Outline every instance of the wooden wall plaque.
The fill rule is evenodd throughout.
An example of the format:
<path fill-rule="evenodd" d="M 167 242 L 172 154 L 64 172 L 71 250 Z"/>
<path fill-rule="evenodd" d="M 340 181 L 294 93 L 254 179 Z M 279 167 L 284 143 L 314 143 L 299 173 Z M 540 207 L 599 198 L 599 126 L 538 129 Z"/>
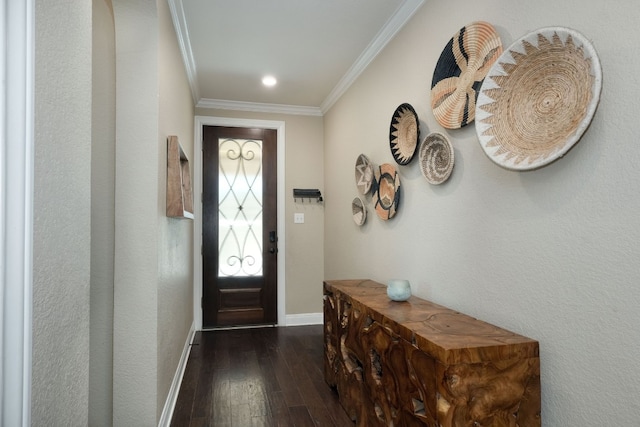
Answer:
<path fill-rule="evenodd" d="M 540 363 L 538 342 L 414 296 L 404 302 L 391 301 L 386 294 L 386 286 L 370 280 L 337 280 L 324 282 L 324 329 L 325 349 L 324 370 L 326 382 L 337 390 L 341 404 L 358 427 L 384 426 L 477 427 L 541 427 Z"/>
<path fill-rule="evenodd" d="M 193 219 L 193 197 L 190 172 L 189 161 L 180 144 L 177 136 L 168 136 L 167 145 L 167 180 L 166 203 L 166 214 L 168 217 Z"/>

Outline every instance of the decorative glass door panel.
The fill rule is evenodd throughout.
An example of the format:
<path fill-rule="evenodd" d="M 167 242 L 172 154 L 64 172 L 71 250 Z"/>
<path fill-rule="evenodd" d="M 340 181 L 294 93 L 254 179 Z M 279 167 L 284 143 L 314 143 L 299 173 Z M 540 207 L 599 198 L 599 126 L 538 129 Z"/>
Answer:
<path fill-rule="evenodd" d="M 203 328 L 277 323 L 277 311 L 277 132 L 272 129 L 243 128 L 203 126 L 202 239 L 203 278 L 202 289 Z"/>
<path fill-rule="evenodd" d="M 263 272 L 262 254 L 263 250 L 262 195 L 262 140 L 228 139 L 220 138 L 219 142 L 218 235 L 219 248 L 218 277 L 237 277 L 262 276 Z"/>

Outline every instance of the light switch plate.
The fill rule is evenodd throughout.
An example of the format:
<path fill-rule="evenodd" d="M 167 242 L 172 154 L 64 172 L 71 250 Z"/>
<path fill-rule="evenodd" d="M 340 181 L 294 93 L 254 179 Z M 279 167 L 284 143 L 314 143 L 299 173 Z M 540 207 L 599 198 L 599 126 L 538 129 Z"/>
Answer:
<path fill-rule="evenodd" d="M 294 213 L 294 223 L 300 224 L 305 222 L 304 213 Z"/>

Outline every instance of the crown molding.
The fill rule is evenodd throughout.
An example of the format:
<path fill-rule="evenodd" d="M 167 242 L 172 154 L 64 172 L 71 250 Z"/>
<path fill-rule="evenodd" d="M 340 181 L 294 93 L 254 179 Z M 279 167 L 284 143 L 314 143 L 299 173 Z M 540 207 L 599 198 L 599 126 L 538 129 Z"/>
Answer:
<path fill-rule="evenodd" d="M 371 42 L 321 104 L 320 107 L 301 106 L 260 103 L 200 98 L 196 68 L 185 19 L 182 0 L 168 0 L 170 10 L 192 95 L 196 107 L 258 112 L 316 116 L 323 116 L 346 91 L 396 34 L 411 18 L 426 0 L 405 0 Z"/>
<path fill-rule="evenodd" d="M 197 80 L 197 71 L 188 33 L 182 0 L 168 0 L 171 16 L 179 46 L 182 56 L 194 104 L 198 102 L 200 98 Z"/>
<path fill-rule="evenodd" d="M 359 76 L 397 33 L 411 18 L 422 5 L 425 0 L 406 0 L 398 9 L 354 63 L 322 103 L 320 109 L 323 115 L 331 108 L 336 101 L 340 98 Z"/>
<path fill-rule="evenodd" d="M 279 104 L 260 103 L 237 101 L 214 99 L 200 99 L 195 106 L 198 108 L 204 108 L 228 110 L 257 112 L 264 113 L 274 113 L 295 115 L 318 116 L 322 116 L 323 114 L 320 108 L 316 107 Z"/>

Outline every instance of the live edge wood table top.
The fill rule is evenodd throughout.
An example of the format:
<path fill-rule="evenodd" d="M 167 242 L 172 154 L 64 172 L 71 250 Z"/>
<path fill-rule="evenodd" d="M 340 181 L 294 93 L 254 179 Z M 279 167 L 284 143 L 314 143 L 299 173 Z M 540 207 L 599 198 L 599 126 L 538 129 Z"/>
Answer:
<path fill-rule="evenodd" d="M 328 384 L 337 388 L 341 403 L 358 426 L 422 425 L 427 426 L 540 426 L 540 367 L 538 342 L 434 303 L 412 296 L 405 302 L 392 301 L 387 297 L 385 285 L 369 280 L 333 280 L 324 282 L 325 349 L 325 379 Z"/>

